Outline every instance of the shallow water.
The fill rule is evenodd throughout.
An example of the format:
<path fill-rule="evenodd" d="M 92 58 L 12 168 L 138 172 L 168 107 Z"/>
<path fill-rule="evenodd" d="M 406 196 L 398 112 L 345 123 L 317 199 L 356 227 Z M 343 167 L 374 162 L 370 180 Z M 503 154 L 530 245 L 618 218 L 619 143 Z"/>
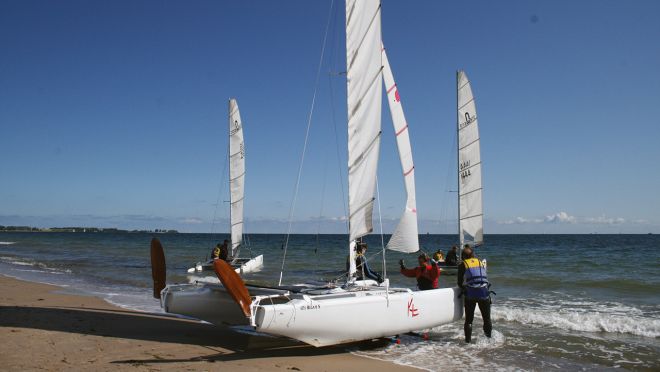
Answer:
<path fill-rule="evenodd" d="M 660 237 L 655 235 L 486 235 L 487 246 L 478 250 L 478 256 L 488 258 L 489 275 L 497 295 L 493 306 L 494 332 L 492 340 L 483 337 L 479 315 L 474 326 L 476 339 L 473 344 L 464 345 L 461 322 L 439 327 L 431 331 L 429 341 L 413 336 L 403 336 L 400 343 L 380 349 L 354 352 L 361 355 L 434 370 L 459 370 L 467 368 L 513 370 L 577 369 L 594 370 L 617 368 L 658 370 L 660 366 Z M 62 285 L 71 290 L 99 296 L 114 304 L 133 309 L 159 312 L 158 301 L 152 298 L 149 256 L 150 234 L 46 233 L 0 233 L 0 273 L 23 279 Z M 346 235 L 295 235 L 290 238 L 283 283 L 289 284 L 315 280 L 331 280 L 341 275 L 345 263 Z M 174 234 L 158 235 L 166 250 L 169 283 L 187 282 L 186 269 L 207 255 L 216 242 L 225 238 L 223 234 Z M 245 276 L 247 280 L 262 284 L 274 284 L 279 276 L 284 235 L 250 235 L 252 254 L 264 254 L 265 268 L 260 272 Z M 398 274 L 397 261 L 403 257 L 412 267 L 416 256 L 387 251 L 388 271 L 391 282 L 396 285 L 415 286 L 412 281 Z M 430 252 L 441 247 L 445 252 L 455 239 L 448 235 L 421 235 L 422 248 Z M 368 238 L 372 267 L 382 272 L 382 258 L 375 249 L 380 245 L 380 235 Z M 441 286 L 455 286 L 456 276 L 441 275 Z"/>

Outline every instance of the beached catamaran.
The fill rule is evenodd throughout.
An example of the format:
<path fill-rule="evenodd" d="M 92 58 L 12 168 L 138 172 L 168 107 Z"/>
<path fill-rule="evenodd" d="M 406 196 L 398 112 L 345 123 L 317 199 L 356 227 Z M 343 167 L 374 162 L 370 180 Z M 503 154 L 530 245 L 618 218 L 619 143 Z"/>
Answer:
<path fill-rule="evenodd" d="M 423 291 L 414 291 L 408 288 L 390 288 L 388 279 L 380 284 L 372 280 L 356 280 L 355 246 L 359 239 L 373 231 L 372 217 L 374 208 L 381 133 L 382 84 L 384 80 L 392 116 L 407 194 L 406 206 L 399 224 L 387 245 L 389 249 L 405 252 L 419 251 L 413 162 L 408 131 L 399 96 L 381 39 L 380 0 L 346 0 L 347 90 L 348 116 L 349 243 L 348 248 L 350 266 L 346 282 L 342 285 L 313 286 L 309 285 L 262 287 L 245 284 L 226 262 L 219 260 L 214 261 L 215 270 L 223 285 L 198 283 L 168 286 L 161 291 L 161 303 L 166 312 L 188 315 L 217 324 L 249 324 L 258 332 L 289 337 L 317 346 L 322 346 L 390 336 L 434 327 L 461 319 L 463 311 L 458 288 L 446 288 Z M 159 243 L 155 240 L 152 244 L 158 250 Z"/>
<path fill-rule="evenodd" d="M 260 270 L 263 266 L 263 254 L 252 258 L 250 250 L 250 257 L 240 257 L 241 249 L 244 244 L 243 233 L 243 227 L 244 223 L 243 216 L 244 187 L 245 171 L 245 151 L 243 133 L 243 128 L 238 105 L 236 99 L 233 98 L 229 100 L 228 114 L 229 112 L 229 173 L 230 195 L 230 214 L 231 248 L 229 251 L 229 261 L 232 267 L 239 273 L 247 273 Z M 213 263 L 212 260 L 205 263 L 199 262 L 189 269 L 188 273 L 199 273 L 214 274 Z"/>

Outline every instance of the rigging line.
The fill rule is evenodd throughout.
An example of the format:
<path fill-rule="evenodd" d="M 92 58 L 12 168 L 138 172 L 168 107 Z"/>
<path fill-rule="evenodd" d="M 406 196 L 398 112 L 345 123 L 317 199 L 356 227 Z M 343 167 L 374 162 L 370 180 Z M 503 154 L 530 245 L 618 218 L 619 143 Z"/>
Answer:
<path fill-rule="evenodd" d="M 339 142 L 339 136 L 337 126 L 335 99 L 335 94 L 332 76 L 332 71 L 328 76 L 330 95 L 331 112 L 335 141 L 335 148 L 336 150 L 340 188 L 341 192 L 343 213 L 346 229 L 346 234 L 349 234 L 350 226 L 348 215 L 348 202 L 346 196 L 342 168 L 342 160 Z M 340 7 L 336 7 L 333 15 L 334 19 L 332 23 L 333 31 L 331 35 L 332 40 L 330 44 L 331 46 L 329 61 L 330 59 L 330 64 L 335 66 L 335 70 L 339 70 L 340 61 L 340 57 L 337 52 L 339 48 L 339 39 L 336 30 L 340 11 Z M 343 75 L 346 76 L 345 72 Z"/>
<path fill-rule="evenodd" d="M 457 145 L 457 132 L 452 130 L 453 134 L 450 146 L 448 146 L 449 152 L 447 157 L 449 166 L 447 168 L 445 180 L 445 190 L 449 190 L 451 181 L 450 176 L 453 180 L 454 171 L 453 170 L 455 164 L 457 164 L 458 160 L 454 163 L 455 154 L 454 145 L 458 146 Z M 452 197 L 451 194 L 444 192 L 441 201 L 440 212 L 440 226 L 443 227 L 449 228 L 448 208 L 447 204 L 448 204 L 447 198 Z"/>
<path fill-rule="evenodd" d="M 332 11 L 334 4 L 334 0 L 331 1 L 331 2 L 322 45 L 315 82 L 314 91 L 307 123 L 304 144 L 301 156 L 296 183 L 295 184 L 292 202 L 290 207 L 287 232 L 283 255 L 279 280 L 278 285 L 281 285 L 290 235 L 291 233 L 292 221 L 295 208 L 304 161 L 312 120 L 318 88 L 320 75 L 324 57 L 327 37 L 331 19 L 332 19 Z"/>
<path fill-rule="evenodd" d="M 316 241 L 315 254 L 316 252 L 317 254 L 320 243 L 319 239 L 321 223 L 323 215 L 324 204 L 325 192 L 326 188 L 327 170 L 327 157 L 324 162 L 324 172 L 321 195 L 321 203 L 318 221 L 317 228 Z"/>
<path fill-rule="evenodd" d="M 339 178 L 340 184 L 340 188 L 342 196 L 342 204 L 344 215 L 346 218 L 348 215 L 347 208 L 347 204 L 346 197 L 344 189 L 344 184 L 342 168 L 341 166 L 342 162 L 339 146 L 339 137 L 337 128 L 337 124 L 335 112 L 334 93 L 333 85 L 331 76 L 329 74 L 328 78 L 331 92 L 330 96 L 331 106 L 332 119 L 334 131 L 336 152 L 337 157 Z M 347 217 L 346 220 L 346 230 L 348 234 L 349 228 L 349 221 Z"/>

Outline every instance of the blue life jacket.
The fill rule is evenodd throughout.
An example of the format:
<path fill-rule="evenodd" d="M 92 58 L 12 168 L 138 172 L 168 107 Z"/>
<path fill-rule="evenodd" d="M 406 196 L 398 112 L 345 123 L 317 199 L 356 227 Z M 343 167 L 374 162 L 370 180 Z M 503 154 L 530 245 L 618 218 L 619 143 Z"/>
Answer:
<path fill-rule="evenodd" d="M 489 290 L 490 284 L 487 278 L 487 272 L 486 268 L 480 260 L 476 258 L 469 258 L 463 261 L 465 267 L 464 280 L 467 298 L 476 299 L 485 299 L 490 297 Z"/>

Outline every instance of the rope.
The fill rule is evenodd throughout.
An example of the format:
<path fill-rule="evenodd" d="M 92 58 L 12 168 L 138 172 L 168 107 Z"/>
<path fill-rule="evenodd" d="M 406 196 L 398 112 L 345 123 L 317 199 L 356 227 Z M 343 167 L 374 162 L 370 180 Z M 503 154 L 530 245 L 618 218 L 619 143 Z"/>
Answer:
<path fill-rule="evenodd" d="M 289 240 L 290 238 L 293 216 L 297 199 L 298 192 L 305 156 L 312 120 L 318 88 L 321 69 L 325 51 L 326 43 L 334 2 L 335 0 L 331 1 L 328 18 L 326 25 L 316 77 L 313 96 L 307 123 L 304 144 L 301 156 L 296 183 L 295 184 L 291 207 L 289 213 L 288 226 L 280 274 L 278 285 L 281 286 L 283 275 Z"/>
<path fill-rule="evenodd" d="M 318 249 L 320 245 L 320 230 L 323 214 L 326 185 L 327 171 L 327 160 L 324 163 L 323 179 L 321 197 L 321 204 L 318 221 L 317 228 L 316 239 L 315 254 L 318 253 Z"/>

